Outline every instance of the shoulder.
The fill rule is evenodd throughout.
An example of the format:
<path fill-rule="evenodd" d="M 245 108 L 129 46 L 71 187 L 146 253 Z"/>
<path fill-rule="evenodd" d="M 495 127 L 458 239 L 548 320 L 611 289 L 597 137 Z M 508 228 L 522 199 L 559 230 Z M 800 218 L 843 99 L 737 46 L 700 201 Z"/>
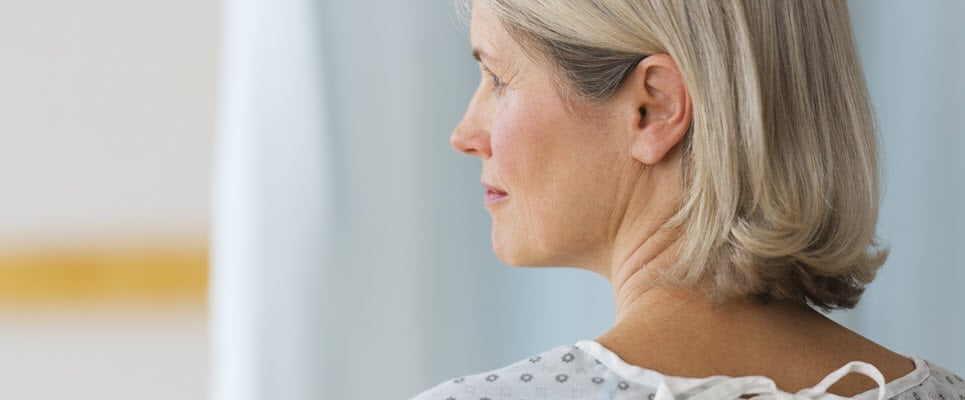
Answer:
<path fill-rule="evenodd" d="M 444 382 L 416 396 L 413 400 L 487 399 L 492 400 L 504 400 L 524 398 L 596 398 L 595 394 L 605 392 L 624 391 L 628 389 L 628 384 L 612 372 L 592 355 L 576 346 L 561 346 L 543 353 L 524 359 L 502 368 L 482 373 L 460 377 Z"/>

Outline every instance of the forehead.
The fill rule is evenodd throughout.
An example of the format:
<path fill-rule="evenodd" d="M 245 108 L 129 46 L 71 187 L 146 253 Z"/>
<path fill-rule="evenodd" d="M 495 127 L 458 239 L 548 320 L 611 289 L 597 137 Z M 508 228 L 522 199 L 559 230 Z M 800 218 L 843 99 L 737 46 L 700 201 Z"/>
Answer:
<path fill-rule="evenodd" d="M 521 44 L 512 36 L 499 17 L 484 0 L 474 0 L 472 4 L 470 23 L 470 40 L 474 55 L 484 66 L 509 77 L 517 89 L 526 88 L 527 93 L 539 96 L 552 96 L 559 99 L 565 99 L 566 85 L 565 78 L 558 75 L 559 71 L 553 62 L 535 48 Z M 566 101 L 571 110 L 581 110 L 578 104 Z"/>
<path fill-rule="evenodd" d="M 483 1 L 473 1 L 470 22 L 470 39 L 474 54 L 476 54 L 485 59 L 489 59 L 498 58 L 498 53 L 508 51 L 512 42 L 509 38 L 508 32 L 506 32 L 501 23 L 488 7 L 483 4 Z"/>

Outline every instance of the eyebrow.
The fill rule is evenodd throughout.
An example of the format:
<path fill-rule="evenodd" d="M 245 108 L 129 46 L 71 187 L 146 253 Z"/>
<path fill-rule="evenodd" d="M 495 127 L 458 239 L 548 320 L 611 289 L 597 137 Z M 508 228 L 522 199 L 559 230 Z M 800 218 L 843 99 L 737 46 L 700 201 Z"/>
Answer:
<path fill-rule="evenodd" d="M 485 51 L 480 48 L 476 47 L 473 47 L 472 51 L 472 55 L 475 60 L 482 63 L 484 58 L 485 59 L 492 59 Z"/>

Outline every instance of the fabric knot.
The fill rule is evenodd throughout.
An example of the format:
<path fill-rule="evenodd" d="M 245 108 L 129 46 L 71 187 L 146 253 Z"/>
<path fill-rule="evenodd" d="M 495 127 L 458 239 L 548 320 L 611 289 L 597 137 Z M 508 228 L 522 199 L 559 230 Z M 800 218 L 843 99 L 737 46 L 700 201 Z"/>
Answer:
<path fill-rule="evenodd" d="M 796 393 L 782 392 L 771 379 L 761 376 L 754 376 L 735 378 L 719 376 L 702 379 L 677 379 L 669 378 L 660 384 L 653 400 L 676 400 L 685 398 L 689 400 L 721 400 L 738 399 L 745 395 L 750 396 L 755 400 L 834 400 L 844 398 L 827 392 L 827 390 L 845 376 L 852 373 L 862 374 L 874 380 L 878 386 L 878 400 L 884 400 L 886 395 L 886 384 L 883 376 L 879 370 L 870 364 L 858 361 L 852 361 L 828 375 L 814 387 L 800 390 Z"/>

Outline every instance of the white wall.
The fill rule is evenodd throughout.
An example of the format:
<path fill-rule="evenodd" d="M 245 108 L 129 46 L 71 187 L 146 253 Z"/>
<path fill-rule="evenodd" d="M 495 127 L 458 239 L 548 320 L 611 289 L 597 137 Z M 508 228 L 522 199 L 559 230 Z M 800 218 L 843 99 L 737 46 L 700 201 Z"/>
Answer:
<path fill-rule="evenodd" d="M 204 399 L 208 389 L 209 350 L 207 332 L 207 312 L 194 304 L 178 305 L 96 308 L 0 309 L 0 398 L 32 400 L 109 400 L 136 399 L 141 400 Z"/>
<path fill-rule="evenodd" d="M 100 0 L 77 2 L 49 0 L 13 0 L 0 2 L 0 244 L 19 244 L 80 239 L 92 235 L 115 237 L 131 235 L 188 234 L 204 237 L 209 212 L 210 158 L 213 129 L 218 52 L 218 8 L 215 0 L 134 1 Z"/>
<path fill-rule="evenodd" d="M 87 243 L 106 247 L 127 239 L 184 241 L 193 246 L 204 240 L 208 225 L 211 147 L 213 132 L 218 55 L 219 9 L 215 0 L 92 0 L 79 2 L 46 0 L 0 0 L 0 251 L 15 252 L 22 249 L 71 247 Z M 200 303 L 121 307 L 5 307 L 0 310 L 0 399 L 202 399 L 208 392 L 207 312 Z"/>

